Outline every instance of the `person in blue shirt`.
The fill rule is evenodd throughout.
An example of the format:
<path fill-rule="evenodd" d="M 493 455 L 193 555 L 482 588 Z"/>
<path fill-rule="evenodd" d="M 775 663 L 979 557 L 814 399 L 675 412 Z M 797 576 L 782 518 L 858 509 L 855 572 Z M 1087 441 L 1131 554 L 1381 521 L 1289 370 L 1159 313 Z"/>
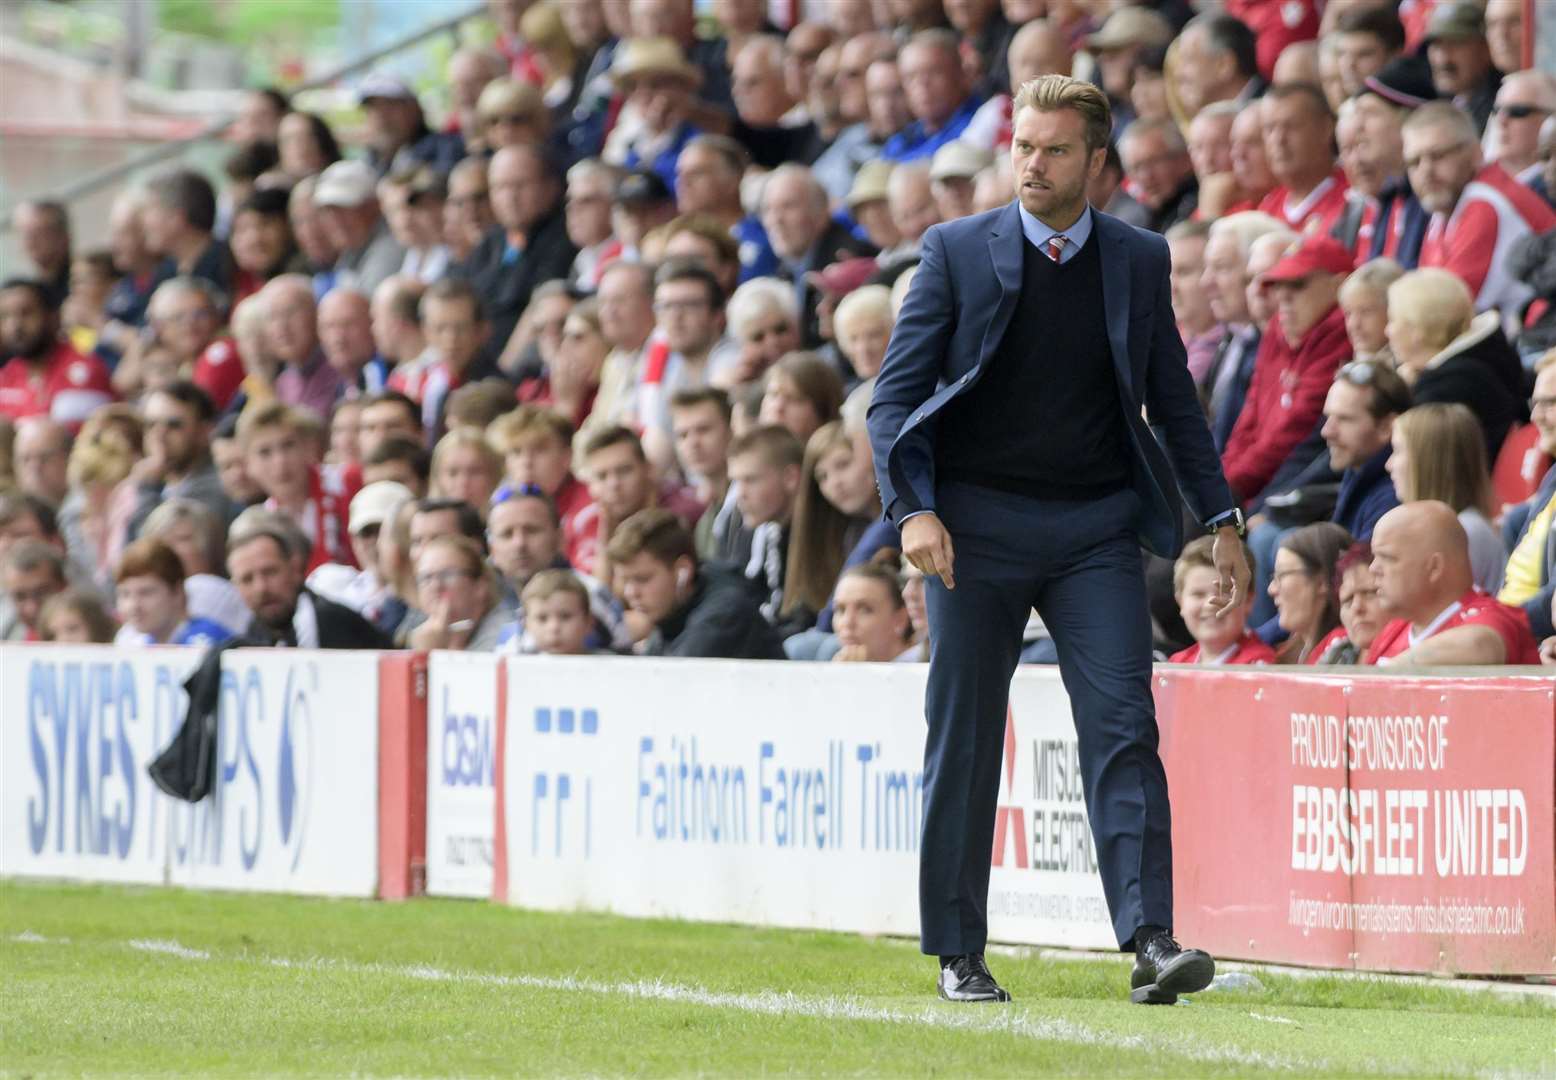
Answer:
<path fill-rule="evenodd" d="M 914 120 L 884 144 L 881 157 L 898 163 L 930 158 L 940 147 L 961 136 L 982 102 L 978 95 L 972 92 L 960 58 L 960 38 L 953 31 L 932 29 L 917 33 L 901 51 L 898 64 L 905 98 Z"/>
<path fill-rule="evenodd" d="M 627 143 L 623 166 L 629 170 L 644 168 L 653 170 L 662 178 L 667 188 L 675 190 L 677 158 L 689 141 L 700 133 L 690 120 L 695 91 L 701 81 L 699 70 L 686 60 L 678 44 L 667 38 L 640 38 L 627 40 L 616 52 L 611 71 L 613 82 L 626 97 L 631 119 L 621 122 L 630 125 L 619 134 Z"/>
<path fill-rule="evenodd" d="M 204 618 L 191 617 L 188 611 L 182 562 L 171 547 L 159 539 L 143 538 L 126 547 L 117 571 L 115 595 L 117 609 L 123 624 L 114 642 L 120 645 L 144 645 L 165 644 L 209 647 L 221 644 L 235 635 L 236 631 Z"/>

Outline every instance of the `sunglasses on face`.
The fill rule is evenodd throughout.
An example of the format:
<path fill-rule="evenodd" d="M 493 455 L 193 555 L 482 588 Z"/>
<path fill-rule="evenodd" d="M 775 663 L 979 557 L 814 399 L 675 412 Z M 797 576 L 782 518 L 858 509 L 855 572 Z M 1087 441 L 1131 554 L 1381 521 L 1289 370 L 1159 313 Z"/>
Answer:
<path fill-rule="evenodd" d="M 1525 104 L 1501 104 L 1492 106 L 1492 115 L 1504 115 L 1510 119 L 1517 120 L 1525 119 L 1535 115 L 1542 116 L 1549 115 L 1550 111 L 1535 105 Z"/>

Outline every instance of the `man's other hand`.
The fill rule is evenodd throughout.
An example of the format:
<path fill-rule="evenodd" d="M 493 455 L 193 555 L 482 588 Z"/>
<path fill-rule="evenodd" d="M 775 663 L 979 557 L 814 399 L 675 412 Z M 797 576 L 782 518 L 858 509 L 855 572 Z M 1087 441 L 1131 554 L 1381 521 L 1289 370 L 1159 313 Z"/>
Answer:
<path fill-rule="evenodd" d="M 1217 594 L 1214 609 L 1217 616 L 1224 616 L 1237 608 L 1248 597 L 1251 581 L 1251 572 L 1245 556 L 1244 545 L 1235 528 L 1227 525 L 1217 529 L 1213 547 L 1213 558 L 1218 575 Z"/>
<path fill-rule="evenodd" d="M 902 526 L 903 551 L 909 562 L 928 576 L 938 576 L 948 590 L 954 588 L 953 562 L 954 556 L 951 536 L 935 513 L 921 513 L 913 516 Z"/>

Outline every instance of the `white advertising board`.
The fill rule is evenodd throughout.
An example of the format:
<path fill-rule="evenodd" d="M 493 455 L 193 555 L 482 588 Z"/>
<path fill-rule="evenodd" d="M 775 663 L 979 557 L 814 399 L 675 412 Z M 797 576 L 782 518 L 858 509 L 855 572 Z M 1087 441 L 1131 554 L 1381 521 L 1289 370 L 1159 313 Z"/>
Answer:
<path fill-rule="evenodd" d="M 489 653 L 433 652 L 428 660 L 426 892 L 430 895 L 487 898 L 492 896 L 496 797 L 494 783 L 499 657 Z"/>
<path fill-rule="evenodd" d="M 916 936 L 918 851 L 922 818 L 923 696 L 925 667 L 908 665 L 772 664 L 708 661 L 511 658 L 509 664 L 503 777 L 508 897 L 515 904 L 557 910 L 588 908 L 621 913 Z M 1055 769 L 1073 758 L 1075 735 L 1057 673 L 1025 671 L 1017 678 L 1000 804 L 1005 826 L 991 885 L 991 936 L 1000 940 L 1113 947 L 1099 881 L 1069 831 L 1084 810 L 1055 779 Z"/>
<path fill-rule="evenodd" d="M 168 862 L 168 824 L 176 803 L 155 787 L 145 769 L 180 727 L 185 710 L 184 680 L 200 659 L 201 649 L 171 647 L 118 650 L 108 646 L 65 646 L 10 644 L 0 647 L 0 875 L 159 885 L 165 880 Z"/>
<path fill-rule="evenodd" d="M 206 800 L 192 806 L 162 795 L 145 770 L 178 729 L 186 712 L 182 682 L 201 655 L 199 650 L 16 647 L 3 649 L 3 732 L 3 875 L 373 897 L 377 890 L 378 658 L 372 653 L 242 650 L 224 654 L 215 788 Z"/>

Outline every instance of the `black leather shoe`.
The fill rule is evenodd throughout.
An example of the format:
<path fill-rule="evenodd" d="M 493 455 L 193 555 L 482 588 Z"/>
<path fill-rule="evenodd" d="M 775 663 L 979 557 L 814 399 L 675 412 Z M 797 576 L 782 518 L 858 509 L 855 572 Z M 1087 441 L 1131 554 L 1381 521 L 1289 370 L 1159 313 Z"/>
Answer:
<path fill-rule="evenodd" d="M 1150 936 L 1137 952 L 1131 980 L 1131 1002 L 1138 1004 L 1174 1004 L 1179 994 L 1194 993 L 1210 985 L 1215 973 L 1215 962 L 1209 954 L 1199 949 L 1184 949 L 1164 930 Z"/>
<path fill-rule="evenodd" d="M 955 1002 L 1009 1002 L 1011 998 L 1008 992 L 998 985 L 987 966 L 982 953 L 957 956 L 941 968 L 938 980 L 938 993 L 943 999 Z"/>

